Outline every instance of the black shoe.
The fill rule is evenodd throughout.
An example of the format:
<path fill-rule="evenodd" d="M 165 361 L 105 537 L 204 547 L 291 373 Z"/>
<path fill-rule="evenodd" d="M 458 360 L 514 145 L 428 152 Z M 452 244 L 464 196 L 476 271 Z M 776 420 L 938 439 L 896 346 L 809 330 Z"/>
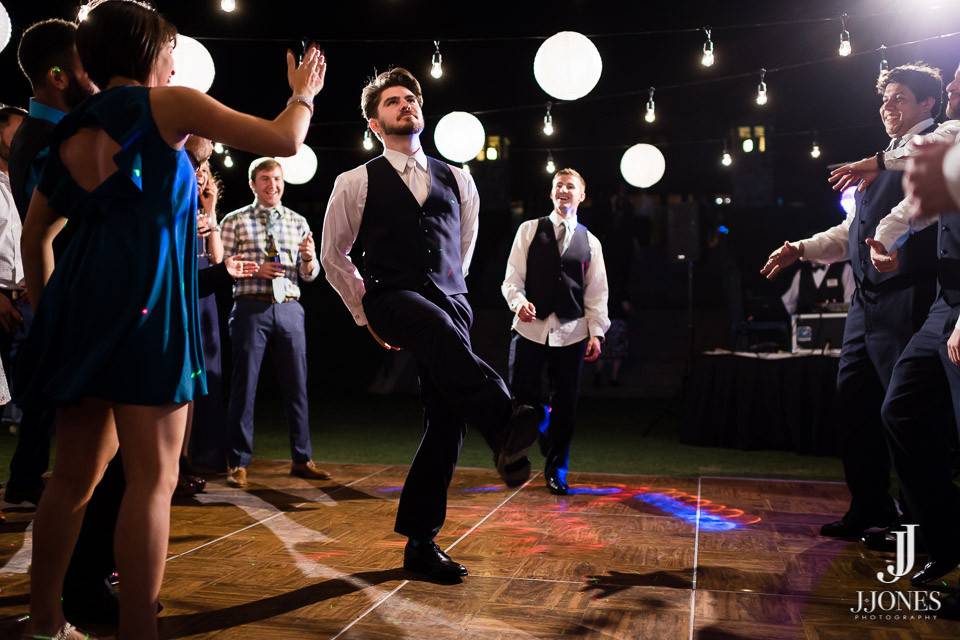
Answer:
<path fill-rule="evenodd" d="M 404 556 L 403 569 L 418 573 L 439 581 L 459 581 L 461 577 L 465 576 L 469 573 L 464 566 L 452 560 L 434 541 L 419 542 L 416 546 L 409 540 L 404 550 Z"/>
<path fill-rule="evenodd" d="M 115 626 L 118 622 L 119 606 L 117 598 L 105 585 L 101 588 L 92 588 L 85 592 L 72 593 L 64 591 L 62 601 L 64 616 L 80 626 L 93 625 Z"/>
<path fill-rule="evenodd" d="M 43 491 L 43 487 L 26 488 L 22 489 L 8 484 L 4 491 L 3 498 L 4 501 L 11 504 L 19 504 L 26 502 L 33 504 L 34 506 L 38 505 Z"/>
<path fill-rule="evenodd" d="M 864 546 L 873 551 L 895 553 L 897 550 L 897 539 L 895 533 L 896 529 L 886 529 L 877 531 L 870 531 L 861 536 L 860 541 Z M 918 536 L 915 542 L 915 552 L 924 553 L 927 551 L 924 540 Z"/>
<path fill-rule="evenodd" d="M 820 535 L 828 537 L 842 538 L 854 540 L 859 539 L 872 529 L 888 528 L 896 523 L 896 517 L 874 518 L 863 518 L 851 515 L 848 511 L 841 519 L 823 525 L 820 530 Z"/>
<path fill-rule="evenodd" d="M 955 556 L 948 559 L 938 559 L 930 556 L 925 566 L 911 577 L 911 585 L 917 587 L 925 585 L 946 575 L 952 571 L 960 565 L 960 561 Z"/>
<path fill-rule="evenodd" d="M 508 487 L 518 487 L 528 480 L 530 476 L 530 466 L 526 456 L 528 450 L 538 438 L 539 432 L 539 425 L 543 418 L 542 408 L 526 405 L 517 405 L 514 409 L 506 427 L 501 445 L 495 455 L 495 466 L 501 477 Z"/>
<path fill-rule="evenodd" d="M 550 492 L 555 495 L 569 495 L 569 485 L 555 473 L 546 473 L 546 486 Z"/>

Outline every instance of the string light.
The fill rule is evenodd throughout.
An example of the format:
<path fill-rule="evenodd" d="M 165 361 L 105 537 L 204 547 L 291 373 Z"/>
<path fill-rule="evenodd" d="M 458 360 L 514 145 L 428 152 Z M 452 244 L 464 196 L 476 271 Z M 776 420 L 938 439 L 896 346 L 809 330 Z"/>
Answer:
<path fill-rule="evenodd" d="M 767 87 L 765 80 L 766 69 L 762 68 L 760 74 L 760 80 L 758 87 L 757 95 L 755 100 L 757 105 L 761 106 L 766 105 L 768 101 L 767 92 Z"/>
<path fill-rule="evenodd" d="M 742 142 L 742 150 L 746 153 L 750 153 L 754 150 L 755 144 L 753 138 L 745 138 Z"/>
<path fill-rule="evenodd" d="M 461 167 L 464 172 L 465 173 L 469 175 L 471 172 L 469 165 L 467 163 L 463 163 Z"/>
<path fill-rule="evenodd" d="M 223 163 L 224 167 L 229 169 L 234 166 L 234 162 L 231 155 L 230 156 L 229 151 L 227 151 L 224 158 Z"/>
<path fill-rule="evenodd" d="M 372 139 L 371 133 L 369 129 L 364 130 L 362 145 L 365 150 L 369 151 L 374 149 L 374 145 Z"/>
<path fill-rule="evenodd" d="M 887 48 L 885 44 L 880 44 L 880 53 L 881 57 L 880 66 L 880 70 L 881 72 L 889 70 L 889 66 L 888 62 L 886 58 L 886 50 Z"/>
<path fill-rule="evenodd" d="M 813 142 L 810 154 L 813 159 L 818 159 L 821 155 L 821 151 L 819 145 L 817 141 L 817 136 L 815 131 L 814 133 Z"/>
<path fill-rule="evenodd" d="M 544 135 L 551 136 L 553 135 L 554 131 L 553 121 L 551 111 L 552 102 L 548 102 L 546 108 L 546 113 L 543 120 L 543 131 Z"/>
<path fill-rule="evenodd" d="M 648 123 L 653 123 L 656 118 L 654 97 L 655 89 L 654 87 L 649 87 L 649 96 L 648 100 L 646 104 L 646 112 L 644 116 L 644 120 Z"/>
<path fill-rule="evenodd" d="M 221 10 L 225 12 L 229 13 L 233 12 L 236 8 L 236 0 L 221 0 L 220 5 Z"/>
<path fill-rule="evenodd" d="M 705 67 L 710 67 L 715 63 L 714 48 L 714 44 L 711 38 L 711 31 L 710 27 L 704 27 L 704 31 L 706 36 L 706 40 L 703 45 L 703 54 L 701 60 L 701 65 Z"/>
<path fill-rule="evenodd" d="M 223 154 L 225 149 L 224 148 L 223 144 L 219 142 L 215 142 L 213 146 L 214 152 L 218 154 Z"/>
<path fill-rule="evenodd" d="M 553 175 L 556 171 L 556 166 L 553 158 L 552 153 L 548 152 L 547 160 L 546 162 L 545 169 L 547 173 Z"/>
<path fill-rule="evenodd" d="M 732 165 L 733 161 L 732 155 L 729 152 L 725 144 L 724 146 L 721 158 L 721 163 L 724 167 L 728 167 Z"/>
<path fill-rule="evenodd" d="M 846 20 L 848 16 L 845 12 L 841 15 L 842 27 L 838 52 L 841 57 L 846 57 L 851 54 L 852 50 L 849 31 L 846 28 Z"/>
<path fill-rule="evenodd" d="M 443 76 L 442 61 L 442 56 L 439 47 L 439 41 L 434 41 L 435 51 L 432 56 L 430 74 L 434 79 L 439 79 Z"/>

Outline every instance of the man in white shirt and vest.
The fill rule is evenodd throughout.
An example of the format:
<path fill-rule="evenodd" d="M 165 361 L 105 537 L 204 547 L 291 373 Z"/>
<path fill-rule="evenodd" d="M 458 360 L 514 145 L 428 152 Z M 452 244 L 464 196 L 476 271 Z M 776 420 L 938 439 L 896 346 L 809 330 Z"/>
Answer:
<path fill-rule="evenodd" d="M 522 223 L 518 229 L 510 254 L 501 290 L 511 311 L 515 313 L 510 354 L 510 384 L 515 397 L 522 403 L 549 405 L 548 419 L 541 427 L 540 446 L 545 459 L 545 479 L 548 490 L 555 495 L 567 495 L 569 490 L 566 478 L 583 362 L 593 362 L 599 358 L 604 334 L 610 325 L 607 306 L 609 292 L 600 241 L 577 220 L 577 209 L 586 196 L 585 180 L 576 170 L 565 168 L 554 174 L 550 196 L 554 209 L 549 215 Z M 548 394 L 544 396 L 541 383 L 544 368 L 547 374 Z"/>
<path fill-rule="evenodd" d="M 424 127 L 420 84 L 407 69 L 393 68 L 373 78 L 361 93 L 361 109 L 370 129 L 384 145 L 384 154 L 338 177 L 328 203 L 321 244 L 321 262 L 331 285 L 340 295 L 358 326 L 364 326 L 383 348 L 409 350 L 416 359 L 425 413 L 423 438 L 404 485 L 399 502 L 395 531 L 408 537 L 403 567 L 441 581 L 458 581 L 468 571 L 442 551 L 433 540 L 444 524 L 447 494 L 468 422 L 478 428 L 493 451 L 497 470 L 508 486 L 521 486 L 531 475 L 526 451 L 536 439 L 540 413 L 531 406 L 515 406 L 502 378 L 473 352 L 469 332 L 473 317 L 464 280 L 472 257 L 478 229 L 479 198 L 472 178 L 460 169 L 424 155 L 419 138 Z M 348 255 L 356 242 L 362 247 L 362 264 L 359 269 Z"/>

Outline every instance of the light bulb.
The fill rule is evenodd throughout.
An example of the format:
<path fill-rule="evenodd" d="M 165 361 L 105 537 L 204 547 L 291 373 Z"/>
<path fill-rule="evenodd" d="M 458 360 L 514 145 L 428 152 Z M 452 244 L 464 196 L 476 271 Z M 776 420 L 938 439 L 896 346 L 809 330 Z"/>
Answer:
<path fill-rule="evenodd" d="M 881 72 L 889 70 L 889 66 L 888 62 L 886 58 L 886 52 L 887 46 L 881 43 L 880 50 L 881 57 L 880 66 L 880 70 Z"/>
<path fill-rule="evenodd" d="M 223 162 L 225 168 L 231 168 L 234 166 L 234 162 L 231 156 L 230 155 L 226 155 Z"/>
<path fill-rule="evenodd" d="M 766 105 L 768 100 L 766 89 L 766 83 L 761 82 L 758 88 L 758 92 L 756 98 L 756 104 L 760 106 Z"/>
<path fill-rule="evenodd" d="M 442 63 L 442 56 L 439 49 L 439 42 L 434 40 L 435 46 L 435 51 L 432 57 L 431 64 L 430 74 L 434 79 L 439 79 L 443 76 Z"/>
<path fill-rule="evenodd" d="M 374 146 L 371 135 L 369 129 L 364 131 L 362 144 L 363 148 L 368 151 L 373 150 Z"/>
<path fill-rule="evenodd" d="M 222 11 L 229 13 L 233 12 L 236 8 L 236 0 L 221 0 L 220 5 Z"/>
<path fill-rule="evenodd" d="M 654 87 L 650 87 L 649 92 L 649 96 L 648 100 L 646 104 L 646 112 L 644 116 L 644 120 L 648 123 L 653 123 L 656 118 L 654 96 L 655 91 Z"/>
<path fill-rule="evenodd" d="M 839 47 L 838 52 L 841 57 L 845 57 L 850 55 L 852 51 L 851 43 L 849 37 L 849 33 L 845 31 L 841 37 L 841 41 Z"/>
<path fill-rule="evenodd" d="M 751 153 L 754 149 L 754 140 L 751 138 L 745 138 L 742 142 L 742 148 L 745 153 Z"/>
<path fill-rule="evenodd" d="M 810 152 L 811 157 L 815 159 L 821 157 L 821 151 L 818 144 L 815 141 Z"/>
<path fill-rule="evenodd" d="M 731 155 L 728 151 L 724 150 L 722 155 L 721 162 L 722 166 L 729 166 L 732 164 L 733 160 Z"/>
<path fill-rule="evenodd" d="M 487 160 L 494 161 L 498 159 L 498 151 L 496 147 L 488 147 L 485 154 Z"/>
<path fill-rule="evenodd" d="M 715 61 L 714 52 L 714 45 L 711 38 L 711 29 L 707 27 L 704 31 L 706 35 L 706 40 L 703 46 L 703 54 L 701 60 L 702 66 L 709 67 L 713 65 Z"/>
<path fill-rule="evenodd" d="M 551 108 L 551 103 L 548 103 L 546 113 L 543 120 L 543 133 L 548 136 L 554 135 L 554 128 L 552 119 Z"/>
<path fill-rule="evenodd" d="M 469 166 L 467 163 L 463 163 L 461 168 L 467 175 L 471 174 L 471 171 Z"/>
<path fill-rule="evenodd" d="M 556 172 L 556 167 L 554 162 L 552 158 L 549 158 L 546 163 L 545 169 L 548 174 L 552 174 Z"/>
<path fill-rule="evenodd" d="M 214 152 L 218 154 L 222 154 L 224 151 L 224 146 L 219 142 L 215 142 L 213 146 Z"/>

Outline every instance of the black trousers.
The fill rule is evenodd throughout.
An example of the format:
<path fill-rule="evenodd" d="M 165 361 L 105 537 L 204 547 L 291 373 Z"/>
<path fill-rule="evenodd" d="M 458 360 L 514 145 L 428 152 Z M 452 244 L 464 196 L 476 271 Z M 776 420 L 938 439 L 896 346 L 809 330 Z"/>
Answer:
<path fill-rule="evenodd" d="M 565 347 L 554 347 L 534 342 L 514 333 L 511 343 L 510 356 L 510 381 L 511 389 L 517 401 L 524 404 L 549 406 L 547 424 L 541 427 L 540 446 L 545 459 L 545 470 L 548 475 L 556 473 L 564 480 L 569 464 L 569 456 L 580 389 L 580 382 L 587 339 Z M 545 370 L 547 379 L 547 393 L 544 394 L 542 379 Z"/>
<path fill-rule="evenodd" d="M 846 482 L 851 493 L 850 518 L 869 524 L 884 524 L 896 518 L 896 506 L 889 492 L 891 467 L 890 456 L 880 412 L 896 361 L 927 313 L 923 304 L 933 296 L 925 297 L 914 286 L 896 290 L 866 291 L 858 286 L 852 300 L 845 326 L 837 380 L 837 412 L 841 433 L 842 458 Z"/>
<path fill-rule="evenodd" d="M 494 451 L 511 412 L 511 397 L 503 380 L 491 367 L 473 353 L 469 333 L 473 318 L 471 307 L 463 294 L 447 296 L 430 284 L 419 290 L 397 290 L 368 292 L 362 301 L 369 324 L 380 337 L 391 344 L 412 352 L 417 363 L 424 409 L 424 434 L 401 493 L 394 531 L 412 538 L 433 538 L 440 530 L 445 519 L 447 491 L 455 469 L 467 424 L 476 427 Z"/>
<path fill-rule="evenodd" d="M 960 533 L 960 490 L 953 484 L 951 471 L 952 453 L 956 440 L 956 429 L 945 429 L 943 416 L 960 416 L 960 368 L 949 361 L 946 352 L 946 343 L 960 315 L 960 307 L 952 307 L 939 297 L 931 308 L 926 322 L 912 338 L 896 364 L 888 392 L 882 408 L 882 415 L 888 430 L 894 465 L 912 516 L 920 526 L 920 532 L 933 556 L 943 558 L 955 557 L 958 553 L 958 537 Z"/>

